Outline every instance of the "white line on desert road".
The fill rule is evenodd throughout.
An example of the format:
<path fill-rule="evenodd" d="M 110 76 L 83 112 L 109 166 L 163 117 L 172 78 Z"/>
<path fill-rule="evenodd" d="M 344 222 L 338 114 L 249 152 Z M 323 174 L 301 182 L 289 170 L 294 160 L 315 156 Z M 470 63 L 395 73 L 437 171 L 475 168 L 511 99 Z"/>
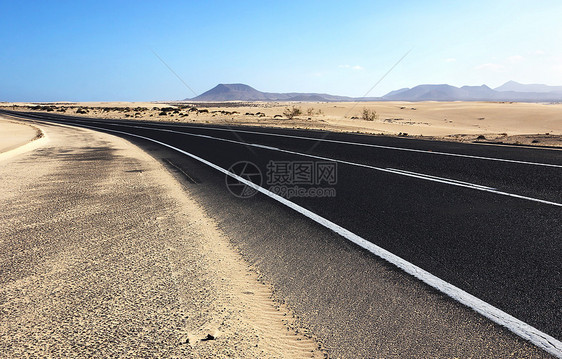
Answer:
<path fill-rule="evenodd" d="M 496 189 L 490 187 L 474 184 L 467 182 L 456 180 L 435 176 L 414 172 L 398 169 L 390 168 L 386 168 L 389 170 L 415 176 L 416 177 L 425 177 L 430 178 L 437 179 L 449 182 L 452 182 L 478 188 L 485 190 L 494 190 Z"/>
<path fill-rule="evenodd" d="M 357 142 L 345 141 L 294 135 L 290 135 L 257 131 L 222 128 L 218 127 L 207 127 L 188 125 L 190 126 L 179 126 L 184 129 L 192 128 L 217 131 L 243 133 L 277 137 L 291 138 L 303 140 L 324 142 L 331 143 L 384 149 L 411 152 L 427 154 L 466 158 L 511 163 L 518 164 L 540 166 L 547 167 L 562 168 L 562 165 L 536 162 L 500 158 L 453 153 L 437 151 L 424 150 L 391 146 L 380 145 Z M 124 124 L 115 124 L 105 121 L 101 121 L 102 123 L 115 126 L 128 126 Z M 87 121 L 82 119 L 74 118 L 79 122 L 92 123 L 92 121 Z M 161 126 L 179 127 L 174 125 L 162 123 Z M 480 145 L 487 145 L 492 146 L 498 144 L 487 144 L 483 143 Z M 152 129 L 157 129 L 159 128 L 149 127 Z"/>
<path fill-rule="evenodd" d="M 547 167 L 562 168 L 562 165 L 544 163 L 509 159 L 481 156 L 435 151 L 424 150 L 381 145 L 371 144 L 358 142 L 354 142 L 311 137 L 264 132 L 245 130 L 237 130 L 214 127 L 190 126 L 182 126 L 182 128 L 188 129 L 190 128 L 229 132 L 234 132 L 279 137 L 291 138 L 304 140 L 325 142 L 332 143 L 358 146 L 394 150 L 421 153 L 435 155 L 442 155 L 447 156 L 469 158 L 473 159 L 495 161 L 520 164 L 529 165 L 542 166 Z M 173 125 L 161 124 L 165 126 L 175 126 Z"/>
<path fill-rule="evenodd" d="M 485 186 L 457 180 L 434 176 L 425 174 L 390 168 L 384 168 L 358 163 L 309 154 L 292 151 L 274 147 L 258 144 L 243 142 L 206 135 L 200 134 L 195 134 L 187 132 L 136 125 L 117 124 L 107 123 L 103 124 L 126 127 L 153 130 L 209 139 L 233 143 L 241 145 L 259 148 L 286 153 L 301 156 L 340 163 L 343 164 L 366 168 L 388 173 L 400 175 L 435 182 L 487 192 L 499 195 L 511 197 L 559 207 L 562 207 L 562 203 L 559 203 L 531 197 L 506 192 Z M 76 121 L 79 122 L 87 122 L 85 121 Z"/>
<path fill-rule="evenodd" d="M 249 143 L 206 135 L 196 134 L 168 129 L 161 129 L 149 127 L 133 125 L 118 125 L 121 126 L 143 129 L 156 130 L 163 132 L 167 132 L 196 137 L 209 139 L 232 143 L 247 146 L 265 149 L 280 152 L 317 159 L 325 161 L 330 161 L 353 166 L 366 168 L 383 172 L 429 181 L 477 190 L 524 200 L 531 201 L 554 206 L 562 207 L 562 203 L 559 203 L 531 197 L 506 192 L 485 186 L 456 180 L 419 173 L 389 168 L 384 168 L 358 163 L 337 159 L 309 154 L 258 144 Z"/>
<path fill-rule="evenodd" d="M 477 312 L 496 323 L 505 327 L 517 335 L 523 338 L 556 357 L 562 358 L 562 342 L 478 298 L 388 251 L 370 242 L 365 239 L 317 214 L 239 176 L 217 165 L 198 156 L 163 142 L 147 137 L 127 132 L 86 125 L 78 125 L 97 130 L 107 131 L 135 137 L 153 142 L 181 153 L 215 169 L 232 178 L 277 201 L 340 235 L 401 269 L 418 279 Z"/>

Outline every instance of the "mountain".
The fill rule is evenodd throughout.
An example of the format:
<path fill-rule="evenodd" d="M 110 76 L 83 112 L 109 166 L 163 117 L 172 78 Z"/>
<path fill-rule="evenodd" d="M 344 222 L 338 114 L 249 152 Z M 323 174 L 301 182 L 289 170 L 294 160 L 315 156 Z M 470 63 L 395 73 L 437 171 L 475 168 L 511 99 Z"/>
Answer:
<path fill-rule="evenodd" d="M 391 92 L 382 97 L 385 100 L 418 101 L 455 101 L 462 100 L 466 101 L 475 100 L 486 100 L 495 96 L 495 91 L 485 85 L 479 86 L 464 86 L 460 88 L 445 84 L 441 84 L 437 85 L 420 85 L 410 89 L 403 89 Z"/>
<path fill-rule="evenodd" d="M 444 101 L 449 101 L 459 96 L 460 89 L 446 84 L 442 84 L 438 85 L 420 85 L 410 89 L 403 89 L 398 91 L 394 91 L 382 97 L 386 100 L 398 100 L 417 101 L 431 100 Z"/>
<path fill-rule="evenodd" d="M 220 84 L 191 100 L 200 101 L 267 101 L 273 99 L 268 97 L 266 93 L 261 92 L 245 84 Z"/>
<path fill-rule="evenodd" d="M 562 86 L 551 86 L 540 84 L 523 84 L 513 81 L 509 81 L 493 90 L 503 92 L 507 91 L 516 92 L 520 92 L 549 93 L 553 92 L 558 93 L 562 93 Z"/>
<path fill-rule="evenodd" d="M 196 97 L 189 99 L 184 99 L 191 101 L 217 102 L 228 101 L 293 101 L 312 102 L 355 101 L 359 100 L 366 101 L 371 101 L 380 100 L 380 98 L 369 98 L 359 99 L 348 97 L 317 93 L 269 93 L 259 91 L 245 84 L 220 84 Z"/>
<path fill-rule="evenodd" d="M 392 91 L 385 95 L 386 96 L 392 96 L 397 95 L 403 92 L 410 90 L 410 88 L 403 88 L 396 90 Z"/>
<path fill-rule="evenodd" d="M 339 101 L 343 102 L 374 101 L 509 101 L 532 102 L 562 102 L 562 86 L 551 86 L 535 84 L 531 85 L 520 84 L 512 80 L 494 90 L 486 85 L 457 87 L 446 84 L 425 84 L 410 88 L 404 88 L 390 92 L 382 97 L 357 98 L 317 93 L 274 93 L 262 92 L 244 84 L 220 84 L 200 95 L 191 99 L 185 99 L 185 101 L 217 102 L 230 101 L 290 101 L 313 102 L 334 102 Z"/>
<path fill-rule="evenodd" d="M 511 81 L 495 89 L 492 89 L 486 85 L 457 87 L 445 84 L 435 85 L 420 85 L 410 89 L 408 88 L 390 92 L 382 97 L 383 100 L 392 101 L 510 101 L 533 102 L 557 102 L 562 101 L 562 92 L 557 92 L 558 87 L 542 85 L 522 85 Z M 544 91 L 529 91 L 533 89 L 542 90 Z"/>
<path fill-rule="evenodd" d="M 460 89 L 465 97 L 469 98 L 478 99 L 490 98 L 494 96 L 495 95 L 495 91 L 486 85 L 482 85 L 480 86 L 462 86 Z"/>

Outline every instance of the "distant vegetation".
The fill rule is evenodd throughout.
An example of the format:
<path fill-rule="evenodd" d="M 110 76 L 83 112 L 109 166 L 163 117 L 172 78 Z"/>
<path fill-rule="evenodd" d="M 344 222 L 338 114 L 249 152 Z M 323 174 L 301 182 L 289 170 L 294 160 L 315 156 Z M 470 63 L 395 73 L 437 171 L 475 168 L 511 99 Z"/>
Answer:
<path fill-rule="evenodd" d="M 302 113 L 302 109 L 301 111 L 300 107 L 293 106 L 290 108 L 286 108 L 282 114 L 290 120 L 297 116 L 301 115 Z"/>
<path fill-rule="evenodd" d="M 376 111 L 367 109 L 368 108 L 363 108 L 362 113 L 362 119 L 366 121 L 375 121 L 378 117 L 376 113 Z"/>

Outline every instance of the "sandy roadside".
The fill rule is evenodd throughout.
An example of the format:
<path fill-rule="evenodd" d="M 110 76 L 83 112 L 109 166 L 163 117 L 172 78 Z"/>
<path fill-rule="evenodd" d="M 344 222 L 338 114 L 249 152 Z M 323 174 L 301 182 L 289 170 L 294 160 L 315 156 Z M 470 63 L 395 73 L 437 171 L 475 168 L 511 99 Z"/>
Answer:
<path fill-rule="evenodd" d="M 199 103 L 133 103 L 113 102 L 21 104 L 15 103 L 4 103 L 1 107 L 10 110 L 47 112 L 86 117 L 192 123 L 313 129 L 399 136 L 418 137 L 441 140 L 467 142 L 473 141 L 546 146 L 562 146 L 562 104 L 556 103 L 476 102 L 430 102 L 363 102 L 359 103 L 345 102 L 313 103 L 251 102 Z M 289 120 L 284 112 L 289 108 L 298 108 L 302 113 Z M 364 119 L 363 114 L 365 110 L 375 114 L 370 121 Z"/>
<path fill-rule="evenodd" d="M 296 332 L 291 313 L 283 306 L 273 301 L 270 287 L 259 282 L 258 274 L 247 265 L 232 247 L 228 239 L 204 213 L 203 209 L 189 196 L 189 189 L 183 187 L 154 159 L 125 140 L 88 130 L 41 125 L 50 141 L 34 150 L 0 161 L 0 200 L 3 209 L 0 214 L 0 351 L 3 357 L 47 356 L 58 357 L 256 357 L 322 357 L 317 344 L 309 335 Z"/>
<path fill-rule="evenodd" d="M 42 136 L 42 132 L 36 127 L 20 122 L 13 121 L 5 118 L 0 117 L 0 154 L 13 150 L 30 142 Z"/>

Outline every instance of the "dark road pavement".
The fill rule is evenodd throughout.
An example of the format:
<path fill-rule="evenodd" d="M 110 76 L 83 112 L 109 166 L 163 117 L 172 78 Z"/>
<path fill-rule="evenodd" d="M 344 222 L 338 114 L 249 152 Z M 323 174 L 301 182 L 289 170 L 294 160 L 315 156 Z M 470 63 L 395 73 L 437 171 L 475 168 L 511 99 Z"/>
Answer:
<path fill-rule="evenodd" d="M 562 150 L 481 144 L 467 144 L 314 131 L 233 127 L 98 120 L 55 115 L 32 114 L 27 118 L 96 128 L 127 137 L 124 132 L 163 142 L 226 169 L 239 162 L 254 164 L 262 175 L 254 180 L 248 168 L 239 168 L 241 177 L 260 182 L 261 186 L 280 194 L 300 190 L 290 201 L 380 247 L 558 340 L 562 337 Z M 213 196 L 219 196 L 217 187 L 226 188 L 224 174 L 201 165 L 197 169 L 191 160 L 184 167 L 179 159 L 173 166 L 184 171 L 195 183 L 212 182 Z M 241 199 L 231 195 L 227 201 L 215 199 L 216 203 L 235 201 L 242 207 L 259 211 L 266 206 L 282 206 L 259 192 L 251 198 Z M 296 212 L 279 222 L 287 226 L 302 220 Z M 281 224 L 270 223 L 272 230 Z M 133 142 L 147 142 L 135 137 Z"/>

